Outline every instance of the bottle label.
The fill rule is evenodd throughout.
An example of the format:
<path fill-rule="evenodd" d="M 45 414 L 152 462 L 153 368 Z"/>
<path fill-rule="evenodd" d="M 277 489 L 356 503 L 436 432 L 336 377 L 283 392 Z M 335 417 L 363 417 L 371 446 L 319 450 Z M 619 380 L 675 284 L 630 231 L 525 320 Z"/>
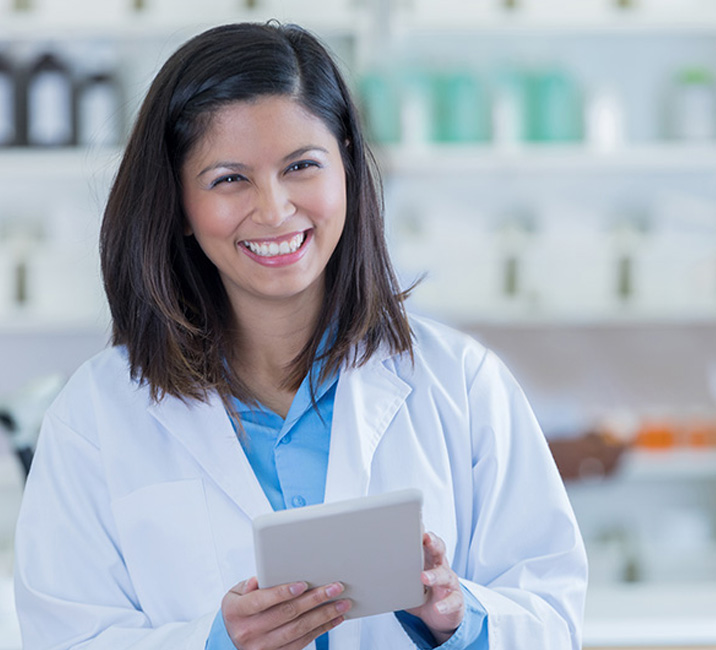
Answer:
<path fill-rule="evenodd" d="M 12 144 L 15 140 L 16 134 L 15 103 L 15 87 L 12 78 L 8 75 L 4 74 L 0 74 L 0 146 Z"/>
<path fill-rule="evenodd" d="M 72 144 L 72 95 L 70 81 L 64 73 L 53 71 L 46 71 L 38 74 L 31 82 L 28 94 L 28 140 L 31 145 L 44 145 L 48 146 Z"/>

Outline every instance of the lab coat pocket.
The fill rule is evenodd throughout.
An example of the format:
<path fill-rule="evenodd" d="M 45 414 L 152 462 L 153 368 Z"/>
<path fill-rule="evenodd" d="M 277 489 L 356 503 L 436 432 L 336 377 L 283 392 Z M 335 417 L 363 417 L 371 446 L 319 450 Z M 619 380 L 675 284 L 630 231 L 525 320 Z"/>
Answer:
<path fill-rule="evenodd" d="M 219 608 L 223 593 L 223 589 L 203 486 L 201 479 L 188 479 L 145 486 L 113 502 L 112 506 L 118 529 L 122 553 L 142 609 L 154 626 L 173 621 L 188 621 Z"/>

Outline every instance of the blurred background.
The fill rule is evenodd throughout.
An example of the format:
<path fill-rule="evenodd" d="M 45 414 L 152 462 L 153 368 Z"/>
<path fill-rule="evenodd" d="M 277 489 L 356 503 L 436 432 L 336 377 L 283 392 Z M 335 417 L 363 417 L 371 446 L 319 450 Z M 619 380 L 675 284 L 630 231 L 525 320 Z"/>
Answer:
<path fill-rule="evenodd" d="M 716 648 L 716 2 L 705 0 L 183 0 L 0 0 L 0 650 L 20 650 L 11 589 L 13 527 L 42 413 L 74 368 L 108 343 L 109 321 L 98 271 L 97 236 L 103 205 L 135 113 L 155 71 L 179 44 L 204 28 L 225 22 L 274 18 L 299 22 L 321 36 L 337 55 L 358 97 L 385 183 L 387 229 L 395 262 L 405 287 L 422 277 L 410 300 L 411 309 L 467 330 L 502 356 L 526 391 L 550 442 L 586 540 L 591 568 L 584 648 Z"/>

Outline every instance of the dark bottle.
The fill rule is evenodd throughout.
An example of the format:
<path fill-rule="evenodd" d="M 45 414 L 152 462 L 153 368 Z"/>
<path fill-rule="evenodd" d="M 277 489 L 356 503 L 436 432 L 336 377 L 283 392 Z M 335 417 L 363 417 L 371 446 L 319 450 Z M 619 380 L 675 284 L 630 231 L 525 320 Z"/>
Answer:
<path fill-rule="evenodd" d="M 14 66 L 8 57 L 0 53 L 0 147 L 12 146 L 17 143 L 18 138 L 17 99 L 17 91 L 18 85 Z"/>
<path fill-rule="evenodd" d="M 26 127 L 25 137 L 27 145 L 52 147 L 73 145 L 75 140 L 73 112 L 73 84 L 70 69 L 55 55 L 49 52 L 40 56 L 31 68 L 26 78 L 25 93 Z"/>

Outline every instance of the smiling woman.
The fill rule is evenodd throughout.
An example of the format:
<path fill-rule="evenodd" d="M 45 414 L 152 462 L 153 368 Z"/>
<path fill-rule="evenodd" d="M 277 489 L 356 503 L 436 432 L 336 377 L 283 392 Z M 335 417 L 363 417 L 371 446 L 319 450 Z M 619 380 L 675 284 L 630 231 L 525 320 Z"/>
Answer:
<path fill-rule="evenodd" d="M 271 24 L 228 25 L 203 33 L 182 46 L 161 69 L 143 104 L 107 203 L 101 234 L 102 271 L 113 320 L 113 345 L 80 368 L 47 413 L 26 487 L 16 535 L 16 599 L 25 650 L 257 650 L 355 650 L 437 648 L 448 650 L 579 650 L 586 575 L 584 547 L 551 454 L 520 388 L 499 360 L 477 342 L 446 327 L 408 314 L 385 247 L 380 186 L 353 102 L 335 63 L 318 40 L 300 27 Z M 410 609 L 344 620 L 352 605 L 338 574 L 327 584 L 258 585 L 251 522 L 265 512 L 410 489 L 422 492 L 423 558 L 424 603 Z M 383 548 L 366 540 L 366 562 Z"/>
<path fill-rule="evenodd" d="M 249 313 L 265 310 L 267 298 L 275 310 L 279 299 L 288 304 L 312 306 L 301 310 L 306 315 L 318 313 L 324 296 L 325 270 L 342 234 L 346 215 L 346 194 L 345 171 L 338 142 L 322 121 L 308 112 L 289 96 L 268 96 L 251 101 L 234 103 L 218 110 L 200 144 L 190 151 L 182 168 L 183 203 L 188 224 L 186 231 L 194 236 L 204 252 L 217 268 L 239 324 Z"/>

